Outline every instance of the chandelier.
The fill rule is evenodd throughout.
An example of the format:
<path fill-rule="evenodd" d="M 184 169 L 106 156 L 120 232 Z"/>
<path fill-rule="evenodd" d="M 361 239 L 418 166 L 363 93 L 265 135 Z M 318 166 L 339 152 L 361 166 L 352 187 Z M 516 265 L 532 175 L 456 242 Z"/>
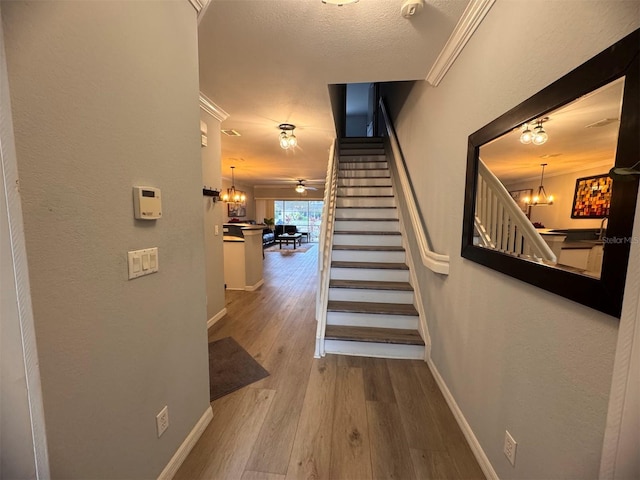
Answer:
<path fill-rule="evenodd" d="M 537 206 L 552 205 L 554 201 L 553 195 L 547 195 L 543 185 L 544 170 L 547 165 L 548 164 L 544 163 L 540 164 L 542 168 L 541 179 L 536 195 L 533 196 L 533 198 L 526 197 L 524 200 L 525 204 L 531 206 Z"/>
<path fill-rule="evenodd" d="M 278 125 L 281 132 L 279 136 L 279 141 L 281 148 L 286 149 L 294 148 L 297 144 L 297 139 L 293 132 L 296 128 L 295 125 L 285 123 Z"/>
<path fill-rule="evenodd" d="M 224 202 L 241 203 L 246 200 L 246 195 L 244 191 L 236 190 L 234 185 L 235 183 L 234 175 L 234 171 L 235 167 L 231 165 L 232 180 L 232 184 L 231 188 L 227 188 L 226 193 L 222 194 L 222 199 Z"/>

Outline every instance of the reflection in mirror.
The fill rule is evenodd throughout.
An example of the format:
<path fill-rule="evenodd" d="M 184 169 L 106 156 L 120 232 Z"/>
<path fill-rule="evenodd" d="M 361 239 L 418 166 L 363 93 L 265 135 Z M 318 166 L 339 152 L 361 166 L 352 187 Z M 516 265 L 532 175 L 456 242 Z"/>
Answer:
<path fill-rule="evenodd" d="M 539 117 L 529 121 L 490 142 L 480 146 L 474 224 L 474 245 L 494 250 L 537 263 L 595 278 L 600 278 L 612 187 L 612 181 L 606 174 L 614 165 L 615 161 L 624 87 L 624 76 L 594 91 Z"/>

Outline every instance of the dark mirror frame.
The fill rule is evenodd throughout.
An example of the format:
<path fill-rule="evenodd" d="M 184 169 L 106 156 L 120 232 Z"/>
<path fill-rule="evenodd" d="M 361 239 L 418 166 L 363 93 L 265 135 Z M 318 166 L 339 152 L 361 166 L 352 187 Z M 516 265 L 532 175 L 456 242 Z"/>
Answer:
<path fill-rule="evenodd" d="M 621 243 L 605 242 L 601 279 L 585 276 L 473 245 L 474 219 L 479 151 L 481 146 L 528 122 L 562 106 L 625 75 L 623 100 L 615 162 L 615 167 L 632 167 L 640 158 L 640 126 L 639 119 L 640 97 L 639 81 L 640 73 L 639 53 L 640 49 L 640 28 L 468 137 L 467 164 L 462 245 L 461 253 L 463 257 L 543 289 L 613 316 L 620 319 L 638 189 L 638 176 L 627 182 L 614 180 L 606 237 L 621 239 Z"/>

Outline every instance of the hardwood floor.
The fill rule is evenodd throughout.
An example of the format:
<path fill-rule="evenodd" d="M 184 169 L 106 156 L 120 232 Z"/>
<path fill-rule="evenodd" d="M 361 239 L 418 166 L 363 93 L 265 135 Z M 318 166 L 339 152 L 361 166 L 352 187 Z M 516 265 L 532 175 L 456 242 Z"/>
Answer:
<path fill-rule="evenodd" d="M 316 326 L 315 315 L 317 246 L 306 252 L 283 256 L 279 252 L 267 253 L 264 265 L 265 284 L 255 292 L 227 291 L 226 296 L 228 314 L 209 330 L 209 342 L 231 336 L 270 372 L 270 376 L 213 402 L 213 419 L 175 476 L 175 480 L 216 479 L 268 480 L 299 479 L 485 479 L 425 362 L 327 355 L 324 359 L 313 359 Z"/>

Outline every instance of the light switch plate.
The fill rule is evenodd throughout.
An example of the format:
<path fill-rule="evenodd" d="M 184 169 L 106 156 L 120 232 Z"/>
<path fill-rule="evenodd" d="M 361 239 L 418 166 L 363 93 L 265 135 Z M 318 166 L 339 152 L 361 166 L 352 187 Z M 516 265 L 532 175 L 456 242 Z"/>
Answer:
<path fill-rule="evenodd" d="M 128 251 L 128 278 L 131 279 L 157 272 L 159 268 L 158 248 L 156 247 L 133 251 Z"/>

